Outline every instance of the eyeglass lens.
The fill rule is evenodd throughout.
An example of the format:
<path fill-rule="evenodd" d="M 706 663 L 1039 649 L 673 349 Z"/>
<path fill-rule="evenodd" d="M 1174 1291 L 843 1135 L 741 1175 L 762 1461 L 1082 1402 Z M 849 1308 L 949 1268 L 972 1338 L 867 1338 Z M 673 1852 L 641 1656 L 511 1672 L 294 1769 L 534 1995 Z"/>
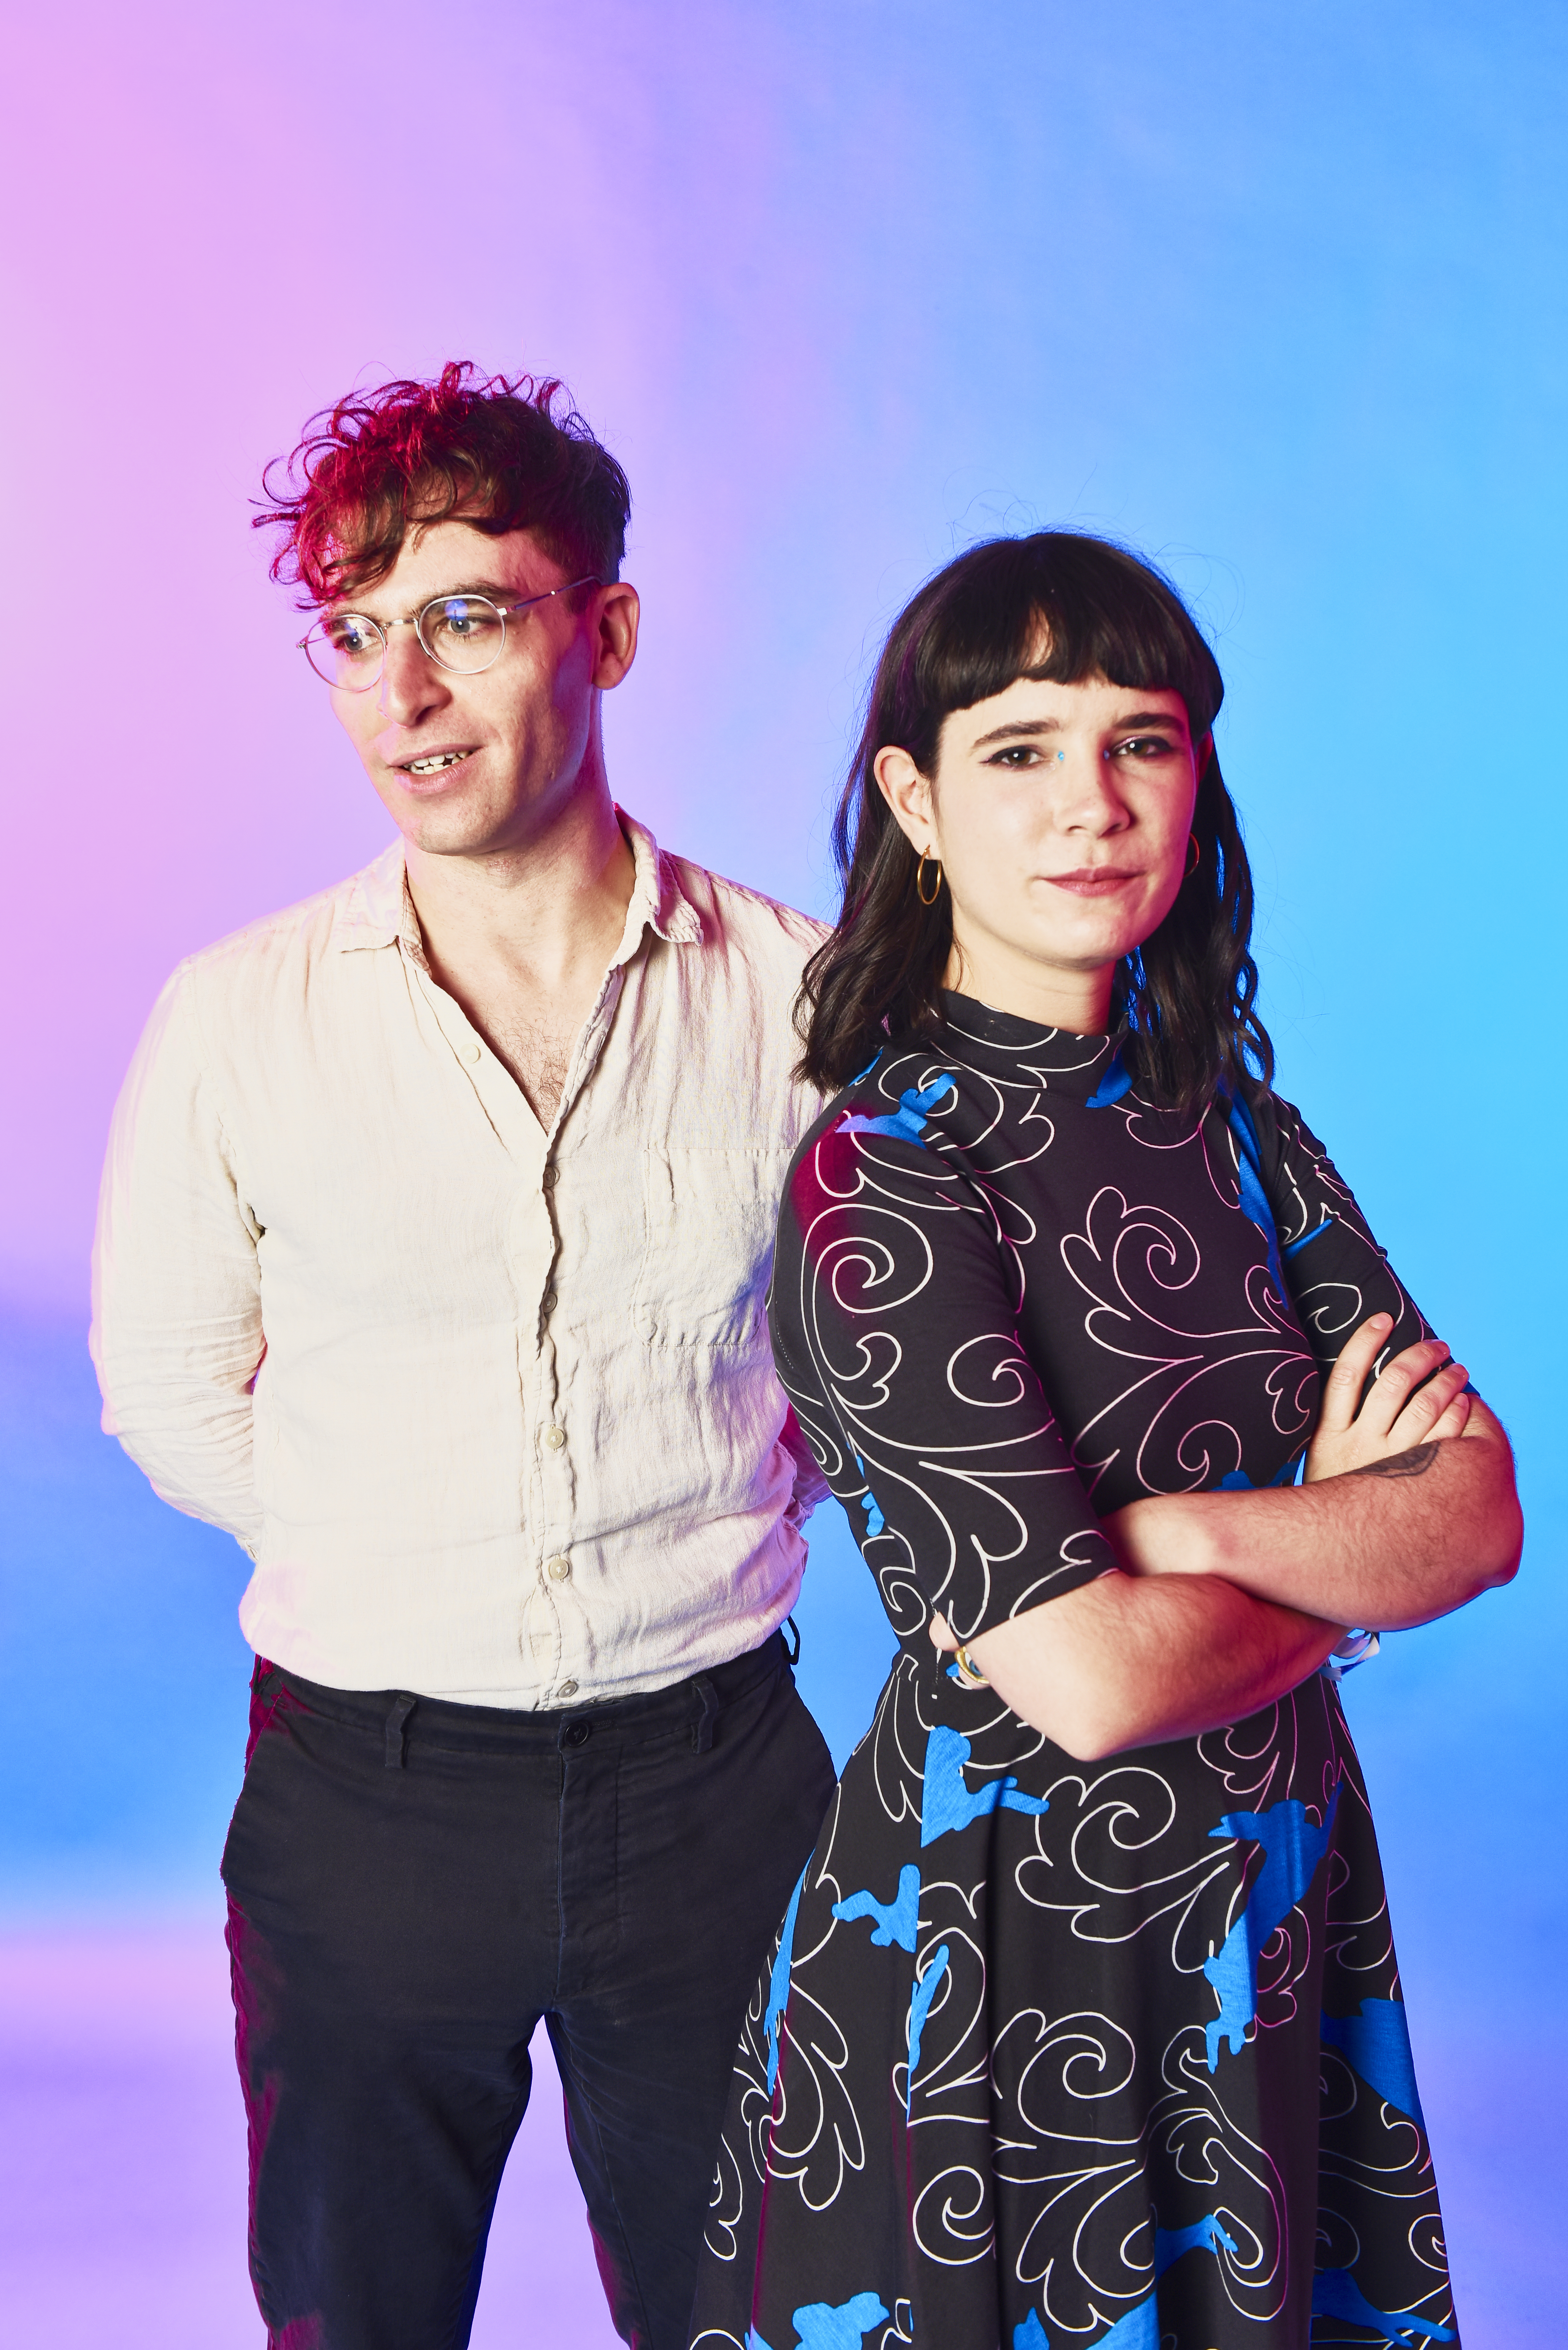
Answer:
<path fill-rule="evenodd" d="M 431 659 L 450 671 L 472 674 L 485 670 L 498 658 L 504 640 L 504 615 L 490 599 L 473 595 L 437 598 L 419 613 L 416 625 L 421 645 Z M 303 644 L 313 670 L 329 685 L 353 691 L 367 691 L 379 681 L 384 662 L 387 639 L 380 625 L 368 616 L 345 611 L 322 617 L 308 631 Z"/>

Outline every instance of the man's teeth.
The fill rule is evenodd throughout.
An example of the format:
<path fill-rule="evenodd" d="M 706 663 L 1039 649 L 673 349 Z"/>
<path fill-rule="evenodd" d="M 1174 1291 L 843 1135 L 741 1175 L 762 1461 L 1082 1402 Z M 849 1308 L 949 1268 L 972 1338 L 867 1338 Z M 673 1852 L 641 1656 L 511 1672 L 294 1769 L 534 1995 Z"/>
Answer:
<path fill-rule="evenodd" d="M 421 775 L 437 773 L 458 763 L 468 754 L 461 752 L 451 752 L 422 759 L 419 759 L 405 763 L 407 771 L 412 775 Z"/>

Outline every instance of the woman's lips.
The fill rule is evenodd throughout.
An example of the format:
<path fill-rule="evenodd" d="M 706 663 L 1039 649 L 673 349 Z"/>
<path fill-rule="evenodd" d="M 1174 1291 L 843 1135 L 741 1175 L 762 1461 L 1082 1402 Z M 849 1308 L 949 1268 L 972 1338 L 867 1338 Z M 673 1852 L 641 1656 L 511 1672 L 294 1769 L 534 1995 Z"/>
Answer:
<path fill-rule="evenodd" d="M 1142 878 L 1138 871 L 1114 868 L 1091 868 L 1043 877 L 1054 886 L 1081 897 L 1093 898 L 1106 896 Z"/>

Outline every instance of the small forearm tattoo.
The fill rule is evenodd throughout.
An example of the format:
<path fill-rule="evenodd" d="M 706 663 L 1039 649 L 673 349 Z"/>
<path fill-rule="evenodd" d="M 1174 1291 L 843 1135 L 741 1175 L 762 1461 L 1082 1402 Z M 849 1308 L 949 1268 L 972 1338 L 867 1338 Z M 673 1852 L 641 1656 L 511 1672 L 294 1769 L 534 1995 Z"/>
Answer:
<path fill-rule="evenodd" d="M 1426 1441 L 1403 1451 L 1363 1464 L 1349 1473 L 1389 1478 L 1419 1476 L 1427 1471 L 1437 1459 L 1439 1448 L 1436 1441 Z"/>

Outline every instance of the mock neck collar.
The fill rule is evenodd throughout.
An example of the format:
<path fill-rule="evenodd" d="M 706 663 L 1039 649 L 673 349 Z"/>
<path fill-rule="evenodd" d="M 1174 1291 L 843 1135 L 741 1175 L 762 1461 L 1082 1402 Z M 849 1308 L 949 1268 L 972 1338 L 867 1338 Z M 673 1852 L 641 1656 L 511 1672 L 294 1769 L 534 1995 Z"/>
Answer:
<path fill-rule="evenodd" d="M 1125 1037 L 1125 1029 L 1087 1036 L 1023 1019 L 953 991 L 942 991 L 945 1031 L 966 1048 L 1006 1062 L 1020 1074 L 1036 1078 L 1050 1091 L 1068 1097 L 1100 1107 L 1127 1091 L 1118 1049 Z"/>

